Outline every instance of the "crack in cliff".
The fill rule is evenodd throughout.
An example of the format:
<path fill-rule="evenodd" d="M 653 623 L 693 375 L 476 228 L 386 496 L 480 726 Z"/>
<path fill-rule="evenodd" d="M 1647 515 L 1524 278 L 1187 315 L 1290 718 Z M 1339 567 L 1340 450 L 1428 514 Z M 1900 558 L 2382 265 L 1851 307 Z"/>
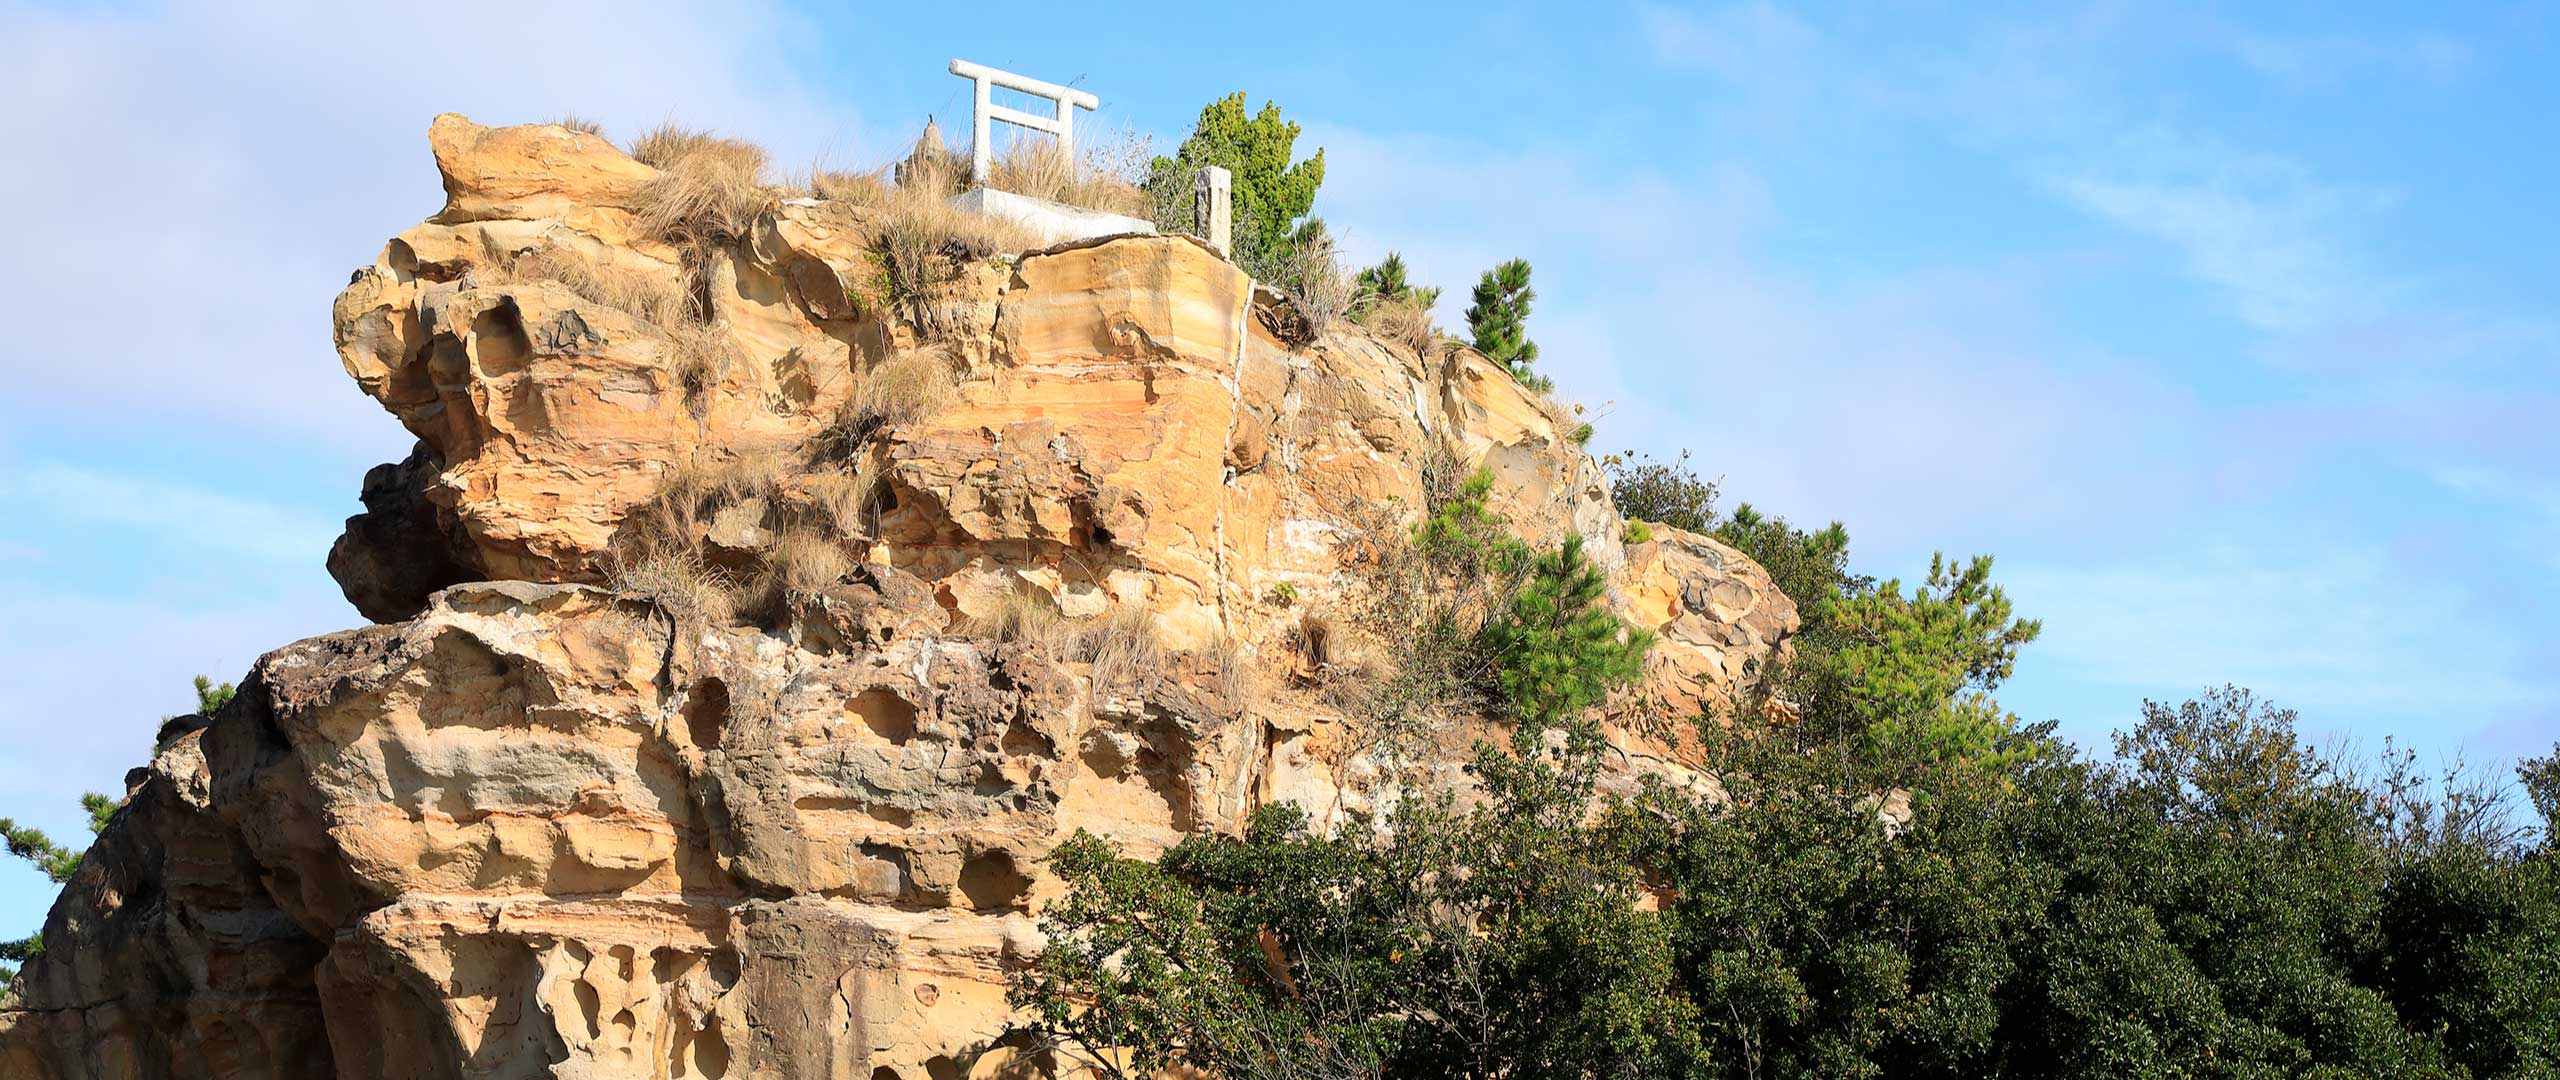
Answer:
<path fill-rule="evenodd" d="M 1228 594 L 1226 519 L 1232 484 L 1237 475 L 1230 459 L 1245 407 L 1242 397 L 1242 373 L 1248 353 L 1252 298 L 1249 284 L 1236 306 L 1232 324 L 1234 360 L 1225 384 L 1231 396 L 1228 424 L 1221 460 L 1222 479 L 1215 520 L 1215 542 L 1213 557 L 1217 588 L 1218 612 L 1221 633 L 1232 638 L 1233 632 Z"/>

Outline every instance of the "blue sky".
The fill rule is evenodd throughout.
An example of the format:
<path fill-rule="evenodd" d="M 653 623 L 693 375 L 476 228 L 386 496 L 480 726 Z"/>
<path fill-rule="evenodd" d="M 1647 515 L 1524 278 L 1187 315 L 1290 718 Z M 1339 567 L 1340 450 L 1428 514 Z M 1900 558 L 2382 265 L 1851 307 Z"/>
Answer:
<path fill-rule="evenodd" d="M 1531 258 L 1541 299 L 1530 325 L 1561 394 L 1603 410 L 1599 448 L 1693 453 L 1728 494 L 1805 521 L 1845 520 L 1862 570 L 1917 577 L 1932 551 L 1992 553 L 2021 611 L 2047 622 L 2002 700 L 2094 744 L 2150 698 L 2236 681 L 2299 709 L 2313 734 L 2499 764 L 2560 739 L 2560 226 L 2554 7 L 2023 5 L 1226 5 L 1104 6 L 1060 22 L 1054 5 L 444 4 L 381 12 L 230 4 L 1 4 L 0 221 L 15 257 L 0 266 L 0 372 L 0 812 L 73 834 L 81 790 L 115 790 L 196 671 L 235 679 L 262 650 L 357 622 L 320 565 L 366 466 L 404 454 L 407 437 L 335 368 L 327 310 L 348 272 L 441 202 L 422 133 L 443 109 L 499 124 L 579 111 L 623 135 L 671 118 L 758 138 L 785 163 L 884 161 L 930 114 L 965 127 L 967 85 L 943 72 L 953 55 L 1085 87 L 1105 105 L 1085 131 L 1128 128 L 1175 142 L 1206 99 L 1237 90 L 1280 102 L 1328 157 L 1318 211 L 1362 258 L 1393 248 L 1454 297 L 1499 258 Z M 0 933 L 36 924 L 51 889 L 0 867 Z"/>

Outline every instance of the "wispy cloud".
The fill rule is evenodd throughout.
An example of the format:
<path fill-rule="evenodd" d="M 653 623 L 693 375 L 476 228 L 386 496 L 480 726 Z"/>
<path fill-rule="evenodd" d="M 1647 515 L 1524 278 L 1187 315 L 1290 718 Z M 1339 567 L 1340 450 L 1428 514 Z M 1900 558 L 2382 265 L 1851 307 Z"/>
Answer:
<path fill-rule="evenodd" d="M 2117 689 L 2126 697 L 2186 695 L 2205 683 L 2239 682 L 2306 711 L 2382 724 L 2433 723 L 2475 727 L 2537 701 L 2547 701 L 2551 688 L 2523 678 L 2524 657 L 2483 629 L 2460 595 L 2428 580 L 2423 568 L 2358 538 L 2312 540 L 2282 521 L 2221 529 L 2149 555 L 2057 561 L 2050 555 L 2004 563 L 2002 573 L 2021 610 L 2047 619 L 2047 634 L 2034 645 L 2031 670 L 2047 681 Z"/>
<path fill-rule="evenodd" d="M 103 470 L 59 461 L 40 461 L 0 470 L 0 506 L 7 506 L 18 521 L 42 521 L 57 535 L 74 531 L 77 525 L 110 525 L 142 538 L 166 541 L 182 538 L 188 545 L 279 564 L 309 567 L 339 531 L 338 523 L 299 510 L 226 493 L 197 488 L 151 476 Z"/>
<path fill-rule="evenodd" d="M 2472 59 L 2473 49 L 2457 36 L 2432 30 L 2378 31 L 2361 34 L 2272 32 L 2206 18 L 2193 24 L 2189 35 L 2209 49 L 2224 53 L 2245 69 L 2298 93 L 2331 87 L 2354 78 L 2404 78 L 2412 75 L 2443 76 L 2461 71 Z"/>
<path fill-rule="evenodd" d="M 2051 172 L 2044 178 L 2053 191 L 2077 207 L 2117 227 L 2171 246 L 2191 275 L 2215 290 L 2236 315 L 2262 331 L 2297 334 L 2368 317 L 2392 300 L 2393 284 L 2366 268 L 2340 234 L 2356 217 L 2389 209 L 2395 196 L 2383 188 L 2324 181 L 2302 165 L 2271 156 L 2197 145 L 2190 139 L 2156 132 L 2123 141 L 2094 161 Z"/>

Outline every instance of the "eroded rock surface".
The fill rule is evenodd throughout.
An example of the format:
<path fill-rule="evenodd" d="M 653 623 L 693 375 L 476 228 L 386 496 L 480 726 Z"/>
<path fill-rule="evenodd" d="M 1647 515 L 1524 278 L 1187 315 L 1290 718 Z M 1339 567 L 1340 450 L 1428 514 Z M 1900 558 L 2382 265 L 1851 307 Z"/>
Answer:
<path fill-rule="evenodd" d="M 430 133 L 449 203 L 356 274 L 335 309 L 345 370 L 421 441 L 408 462 L 376 469 L 328 565 L 372 626 L 292 644 L 262 657 L 230 708 L 163 748 L 52 914 L 48 950 L 0 1013 L 0 1073 L 12 1077 L 842 1077 L 864 1080 L 1040 1075 L 1049 1065 L 1011 1044 L 1005 982 L 1040 946 L 1033 913 L 1055 890 L 1041 857 L 1079 827 L 1148 853 L 1284 800 L 1328 816 L 1386 798 L 1394 771 L 1354 735 L 1322 683 L 1356 662 L 1362 543 L 1412 520 L 1435 473 L 1490 469 L 1494 508 L 1539 544 L 1579 533 L 1612 576 L 1612 604 L 1660 637 L 1642 685 L 1609 707 L 1621 771 L 1698 779 L 1632 716 L 1687 716 L 1730 696 L 1796 627 L 1796 614 L 1759 566 L 1716 541 L 1663 528 L 1630 549 L 1604 477 L 1555 408 L 1464 347 L 1419 354 L 1345 326 L 1306 342 L 1281 300 L 1187 238 L 1112 238 L 970 263 L 893 305 L 880 301 L 866 209 L 777 197 L 736 242 L 684 251 L 635 232 L 635 199 L 655 172 L 595 138 L 553 127 L 487 129 L 448 115 Z M 771 501 L 858 477 L 841 575 L 791 588 L 768 617 L 717 622 L 611 586 L 631 518 L 682 468 L 744 461 L 788 464 Z M 717 347 L 520 265 L 537 252 L 696 292 Z M 978 632 L 1025 598 L 1070 627 L 1140 608 L 1159 642 L 1146 664 L 1100 664 L 1049 637 Z M 921 349 L 947 360 L 955 384 L 936 409 L 848 425 L 865 382 Z M 703 524 L 720 558 L 757 559 L 775 540 L 748 516 Z M 1472 722 L 1429 767 L 1453 775 Z"/>

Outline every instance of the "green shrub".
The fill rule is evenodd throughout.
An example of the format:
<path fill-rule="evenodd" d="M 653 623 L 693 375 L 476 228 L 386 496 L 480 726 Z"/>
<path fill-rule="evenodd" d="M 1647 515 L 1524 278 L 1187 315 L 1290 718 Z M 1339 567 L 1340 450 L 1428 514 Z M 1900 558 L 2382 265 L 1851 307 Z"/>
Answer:
<path fill-rule="evenodd" d="M 1081 831 L 1050 857 L 1068 891 L 1042 915 L 1049 948 L 1017 981 L 1012 1000 L 1036 1017 L 1036 1035 L 1106 1077 L 1162 1076 L 1174 1065 L 1224 1077 L 1549 1077 L 1694 1076 L 1706 1062 L 1696 1036 L 1703 1019 L 1675 980 L 1676 947 L 1663 917 L 1637 909 L 1639 876 L 1584 819 L 1593 772 L 1587 755 L 1561 768 L 1484 749 L 1475 770 L 1485 780 L 1483 804 L 1460 812 L 1447 799 L 1410 799 L 1393 809 L 1388 830 L 1356 817 L 1319 829 L 1294 805 L 1264 807 L 1238 837 L 1206 833 L 1185 840 L 1154 865 L 1122 857 L 1107 843 Z"/>
<path fill-rule="evenodd" d="M 1627 520 L 1622 535 L 1622 542 L 1629 545 L 1647 544 L 1653 540 L 1653 534 L 1648 524 L 1640 520 Z"/>
<path fill-rule="evenodd" d="M 1631 628 L 1605 607 L 1606 575 L 1584 555 L 1582 536 L 1570 534 L 1558 549 L 1538 556 L 1504 606 L 1480 631 L 1481 646 L 1490 654 L 1495 689 L 1517 722 L 1515 737 L 1524 747 L 1544 729 L 1564 724 L 1578 735 L 1587 733 L 1575 720 L 1584 709 L 1599 704 L 1613 688 L 1636 679 L 1653 638 L 1649 632 Z"/>
<path fill-rule="evenodd" d="M 1621 514 L 1629 518 L 1661 523 L 1691 533 L 1706 534 L 1715 523 L 1714 501 L 1717 494 L 1717 483 L 1701 479 L 1688 465 L 1690 454 L 1684 450 L 1676 461 L 1660 462 L 1643 455 L 1612 455 L 1603 463 L 1610 475 L 1613 500 Z"/>
<path fill-rule="evenodd" d="M 1584 553 L 1579 536 L 1542 555 L 1511 533 L 1508 522 L 1488 509 L 1493 476 L 1481 468 L 1433 500 L 1426 518 L 1402 535 L 1381 528 L 1372 539 L 1376 554 L 1358 621 L 1382 647 L 1384 664 L 1364 694 L 1366 738 L 1396 744 L 1413 735 L 1440 730 L 1452 716 L 1493 712 L 1511 718 L 1524 741 L 1555 725 L 1585 735 L 1579 713 L 1637 674 L 1651 636 L 1628 627 L 1602 604 L 1606 578 Z"/>

